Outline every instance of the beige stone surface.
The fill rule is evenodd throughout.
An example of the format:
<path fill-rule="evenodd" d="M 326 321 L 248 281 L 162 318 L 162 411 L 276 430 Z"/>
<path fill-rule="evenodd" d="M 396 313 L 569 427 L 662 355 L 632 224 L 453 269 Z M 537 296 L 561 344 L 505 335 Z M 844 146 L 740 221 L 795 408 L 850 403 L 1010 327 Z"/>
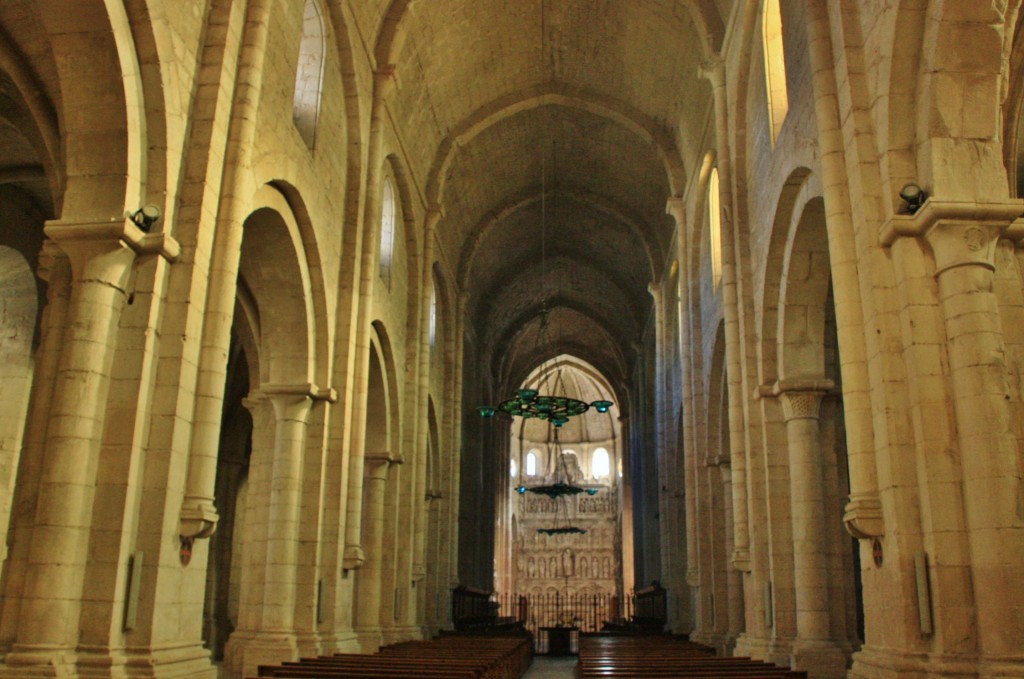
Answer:
<path fill-rule="evenodd" d="M 816 677 L 1012 677 L 1024 675 L 1024 456 L 1024 44 L 1020 2 L 628 0 L 6 0 L 0 3 L 0 611 L 0 677 L 242 677 L 260 664 L 309 654 L 361 650 L 450 628 L 453 585 L 503 590 L 559 550 L 522 548 L 525 508 L 511 492 L 508 464 L 549 435 L 514 422 L 479 419 L 474 407 L 503 400 L 557 356 L 576 371 L 570 391 L 616 402 L 611 415 L 565 426 L 584 475 L 597 445 L 611 451 L 606 543 L 575 546 L 600 561 L 594 586 L 621 591 L 658 581 L 669 589 L 669 627 L 721 649 L 798 667 Z M 381 266 L 384 183 L 395 199 L 390 259 Z M 898 196 L 912 182 L 928 197 L 915 213 Z M 161 209 L 152 226 L 130 221 L 146 203 Z M 717 171 L 719 214 L 709 215 L 709 177 Z"/>

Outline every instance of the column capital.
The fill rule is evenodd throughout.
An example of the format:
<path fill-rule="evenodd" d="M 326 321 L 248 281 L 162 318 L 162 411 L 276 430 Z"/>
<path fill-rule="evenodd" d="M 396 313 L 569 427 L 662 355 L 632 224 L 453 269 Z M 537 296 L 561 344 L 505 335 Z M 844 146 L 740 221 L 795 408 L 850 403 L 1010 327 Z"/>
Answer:
<path fill-rule="evenodd" d="M 673 218 L 677 226 L 677 230 L 681 233 L 686 223 L 686 202 L 684 198 L 677 196 L 671 196 L 666 200 L 665 212 Z"/>
<path fill-rule="evenodd" d="M 714 54 L 702 60 L 698 67 L 698 75 L 702 78 L 707 80 L 714 86 L 720 86 L 724 84 L 725 78 L 725 62 L 720 54 Z"/>
<path fill-rule="evenodd" d="M 900 237 L 922 238 L 929 246 L 934 254 L 937 274 L 958 266 L 981 266 L 994 270 L 994 248 L 999 238 L 1006 237 L 1019 243 L 1024 241 L 1024 200 L 1016 199 L 988 202 L 960 201 L 943 201 L 928 199 L 914 215 L 894 215 L 880 228 L 879 239 L 882 247 L 889 247 Z"/>
<path fill-rule="evenodd" d="M 375 70 L 374 75 L 374 80 L 376 92 L 375 96 L 381 100 L 387 99 L 397 86 L 398 76 L 396 64 L 384 64 Z"/>
<path fill-rule="evenodd" d="M 404 461 L 399 457 L 395 456 L 391 451 L 367 451 L 364 455 L 364 474 L 371 478 L 381 479 L 386 478 L 386 473 L 392 464 L 400 464 Z"/>
<path fill-rule="evenodd" d="M 273 406 L 277 420 L 293 420 L 303 422 L 308 415 L 313 400 L 317 399 L 321 391 L 317 386 L 311 383 L 291 384 L 275 384 L 261 385 L 259 389 L 260 394 L 269 400 Z"/>
<path fill-rule="evenodd" d="M 446 216 L 444 207 L 441 203 L 433 202 L 428 205 L 426 209 L 426 221 L 428 228 L 434 225 Z"/>
<path fill-rule="evenodd" d="M 780 380 L 770 385 L 762 386 L 758 389 L 757 395 L 761 397 L 767 396 L 778 397 L 782 406 L 785 421 L 800 419 L 818 419 L 820 404 L 824 396 L 835 387 L 834 381 L 826 379 L 806 379 L 804 380 Z"/>
<path fill-rule="evenodd" d="M 66 253 L 58 246 L 56 242 L 50 239 L 45 239 L 40 250 L 38 257 L 38 263 L 36 275 L 42 280 L 50 283 L 53 276 L 60 266 L 67 267 L 68 259 Z"/>

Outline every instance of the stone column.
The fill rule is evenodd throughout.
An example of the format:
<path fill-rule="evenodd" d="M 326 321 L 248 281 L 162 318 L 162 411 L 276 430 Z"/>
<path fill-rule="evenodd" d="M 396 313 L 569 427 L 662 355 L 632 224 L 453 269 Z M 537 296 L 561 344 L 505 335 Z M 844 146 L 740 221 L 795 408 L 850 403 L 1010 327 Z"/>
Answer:
<path fill-rule="evenodd" d="M 1019 612 L 1024 609 L 1024 592 L 1016 584 L 1024 567 L 1024 523 L 1020 508 L 1022 493 L 1018 447 L 1008 403 L 1010 399 L 1004 342 L 998 301 L 993 290 L 995 248 L 1000 236 L 1020 241 L 1024 235 L 1024 226 L 1018 218 L 1024 211 L 1024 201 L 1014 200 L 986 203 L 929 200 L 913 215 L 895 215 L 883 227 L 879 237 L 884 246 L 891 246 L 898 237 L 920 237 L 933 252 L 952 388 L 956 438 L 954 453 L 960 465 L 963 494 L 963 525 L 967 536 L 971 583 L 938 577 L 931 584 L 956 598 L 973 593 L 980 676 L 1016 676 L 1022 673 L 1021 649 L 1024 639 Z"/>
<path fill-rule="evenodd" d="M 362 529 L 363 543 L 366 547 L 365 559 L 359 572 L 356 597 L 355 626 L 364 652 L 373 652 L 379 647 L 381 630 L 381 585 L 383 570 L 385 507 L 388 473 L 393 460 L 390 451 L 378 452 L 367 452 L 364 456 L 364 484 L 362 518 Z"/>
<path fill-rule="evenodd" d="M 417 416 L 420 430 L 417 439 L 417 447 L 421 452 L 416 455 L 416 471 L 414 495 L 416 510 L 415 533 L 412 573 L 413 583 L 421 583 L 426 575 L 425 557 L 430 498 L 427 490 L 429 463 L 427 457 L 430 447 L 430 421 L 428 415 L 430 372 L 433 348 L 430 335 L 431 313 L 431 297 L 436 294 L 433 277 L 434 243 L 437 225 L 444 217 L 443 206 L 433 203 L 427 210 L 424 233 L 424 250 L 421 275 L 419 360 L 418 373 Z"/>
<path fill-rule="evenodd" d="M 957 439 L 962 470 L 966 529 L 968 533 L 972 586 L 975 599 L 979 647 L 984 667 L 991 667 L 991 674 L 1011 673 L 1009 656 L 1017 657 L 1012 666 L 1021 671 L 1021 645 L 1024 640 L 1020 619 L 1024 598 L 1018 585 L 1024 560 L 1024 521 L 1021 516 L 1021 476 L 1017 446 L 1010 412 L 1004 342 L 997 299 L 993 291 L 994 249 L 1006 222 L 980 222 L 956 218 L 937 220 L 924 236 L 934 253 L 940 301 L 945 323 L 949 368 L 952 378 Z"/>
<path fill-rule="evenodd" d="M 369 364 L 372 326 L 370 314 L 376 277 L 380 225 L 378 219 L 381 203 L 384 158 L 383 137 L 386 100 L 395 89 L 396 73 L 394 65 L 384 65 L 375 73 L 371 115 L 365 210 L 361 227 L 362 231 L 358 296 L 357 301 L 355 339 L 352 349 L 355 353 L 355 363 L 349 398 L 352 404 L 349 420 L 349 478 L 343 563 L 343 569 L 357 569 L 362 565 L 365 558 L 361 533 L 361 521 L 364 461 L 362 454 L 365 447 Z"/>
<path fill-rule="evenodd" d="M 272 405 L 274 441 L 271 451 L 272 458 L 263 462 L 267 472 L 262 485 L 255 474 L 249 494 L 250 507 L 261 501 L 267 504 L 262 514 L 258 511 L 251 512 L 247 522 L 256 536 L 261 529 L 253 524 L 262 517 L 265 542 L 253 541 L 251 546 L 258 558 L 247 560 L 246 566 L 263 571 L 250 574 L 253 614 L 239 621 L 239 631 L 229 642 L 230 667 L 240 668 L 245 675 L 255 674 L 258 665 L 295 658 L 299 655 L 295 614 L 297 596 L 303 467 L 307 418 L 314 399 L 333 394 L 331 390 L 322 391 L 312 384 L 294 385 L 264 385 L 258 393 Z M 259 425 L 254 415 L 254 427 Z"/>
<path fill-rule="evenodd" d="M 263 626 L 263 630 L 294 632 L 294 619 L 296 596 L 296 576 L 301 498 L 301 481 L 306 419 L 316 390 L 309 384 L 297 386 L 276 385 L 262 387 L 261 392 L 267 395 L 273 407 L 276 419 L 275 430 L 275 444 L 270 488 Z"/>
<path fill-rule="evenodd" d="M 797 638 L 793 645 L 792 666 L 822 677 L 845 676 L 846 655 L 831 641 L 828 560 L 828 534 L 826 529 L 823 487 L 822 453 L 820 444 L 819 417 L 821 401 L 827 390 L 834 386 L 829 379 L 788 384 L 776 383 L 772 390 L 780 399 L 786 424 L 789 458 Z"/>
<path fill-rule="evenodd" d="M 7 674 L 20 665 L 44 665 L 41 676 L 57 676 L 73 663 L 78 631 L 100 441 L 105 423 L 105 407 L 121 312 L 127 298 L 127 285 L 132 266 L 138 253 L 159 253 L 172 260 L 178 254 L 173 239 L 160 235 L 147 236 L 129 220 L 98 223 L 49 222 L 45 232 L 68 256 L 73 277 L 62 351 L 52 397 L 46 445 L 41 463 L 38 500 L 32 530 L 16 644 L 6 658 Z"/>

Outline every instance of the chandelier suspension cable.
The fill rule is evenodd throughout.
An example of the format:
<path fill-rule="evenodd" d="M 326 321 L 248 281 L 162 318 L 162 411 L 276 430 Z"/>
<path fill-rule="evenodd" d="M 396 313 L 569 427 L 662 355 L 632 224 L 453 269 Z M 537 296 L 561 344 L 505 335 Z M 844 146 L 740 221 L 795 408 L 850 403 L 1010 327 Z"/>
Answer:
<path fill-rule="evenodd" d="M 548 269 L 546 260 L 547 180 L 547 142 L 542 140 L 540 145 L 541 177 L 541 235 L 540 239 L 541 263 L 541 306 L 536 339 L 535 356 L 540 356 L 542 352 L 549 352 L 556 372 L 552 383 L 547 358 L 540 365 L 536 387 L 522 387 L 515 391 L 514 396 L 501 402 L 498 406 L 486 405 L 478 406 L 477 410 L 482 417 L 492 418 L 500 411 L 510 415 L 544 420 L 557 428 L 569 422 L 570 418 L 583 414 L 592 407 L 599 413 L 607 413 L 613 402 L 606 400 L 599 400 L 589 403 L 559 393 L 565 388 L 561 378 L 561 366 L 557 360 L 557 348 L 561 342 L 561 332 L 553 346 L 548 333 L 549 308 Z M 541 19 L 540 24 L 541 82 L 545 80 L 547 70 L 546 29 L 546 0 L 541 0 Z M 557 155 L 555 147 L 556 139 L 551 138 L 552 165 Z M 551 395 L 539 393 L 541 386 L 551 389 Z M 542 122 L 551 115 L 543 109 L 540 113 Z M 543 125 L 545 139 L 553 125 Z"/>
<path fill-rule="evenodd" d="M 543 142 L 540 146 L 541 154 L 541 262 L 542 274 L 541 278 L 542 290 L 542 313 L 544 317 L 542 323 L 546 322 L 547 291 L 546 242 L 546 167 L 547 145 Z M 545 45 L 546 29 L 545 0 L 541 0 L 541 26 L 540 45 L 541 80 L 543 84 L 546 73 L 546 55 Z"/>

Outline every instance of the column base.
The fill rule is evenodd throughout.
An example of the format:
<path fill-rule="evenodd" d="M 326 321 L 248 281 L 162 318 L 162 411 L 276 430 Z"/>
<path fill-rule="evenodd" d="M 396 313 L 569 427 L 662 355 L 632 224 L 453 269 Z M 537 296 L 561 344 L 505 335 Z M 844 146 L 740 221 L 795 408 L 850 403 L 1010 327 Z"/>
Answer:
<path fill-rule="evenodd" d="M 351 630 L 347 630 L 333 634 L 329 637 L 325 637 L 322 641 L 322 646 L 324 654 L 341 653 L 356 653 L 360 652 L 360 646 L 358 638 L 355 632 Z"/>
<path fill-rule="evenodd" d="M 847 675 L 847 668 L 848 654 L 830 640 L 806 640 L 796 639 L 793 644 L 789 666 L 793 669 L 807 671 L 809 679 L 845 679 Z"/>
<path fill-rule="evenodd" d="M 225 647 L 223 668 L 225 677 L 237 677 L 258 676 L 258 665 L 265 664 L 271 665 L 298 659 L 299 655 L 297 639 L 294 634 L 283 632 L 247 631 L 236 630 L 229 639 Z"/>
<path fill-rule="evenodd" d="M 746 633 L 742 633 L 737 637 L 733 652 L 735 655 L 749 657 L 756 660 L 766 661 L 769 655 L 769 639 L 758 637 L 754 637 Z"/>
<path fill-rule="evenodd" d="M 0 668 L 0 679 L 10 679 L 36 677 L 48 677 L 71 678 L 77 676 L 77 654 L 71 649 L 66 647 L 15 645 L 12 651 L 4 656 L 4 661 Z"/>
<path fill-rule="evenodd" d="M 1024 677 L 1024 656 L 999 658 L 995 657 L 988 658 L 975 656 L 939 655 L 866 647 L 853 655 L 853 664 L 847 676 L 851 679 L 921 679 L 941 677 L 945 679 L 976 679 L 980 677 Z"/>
<path fill-rule="evenodd" d="M 413 640 L 419 640 L 424 638 L 422 628 L 410 625 L 386 629 L 382 635 L 382 645 L 386 645 Z"/>
<path fill-rule="evenodd" d="M 325 652 L 323 641 L 320 636 L 314 633 L 303 633 L 296 636 L 296 646 L 298 657 L 315 657 L 321 655 Z"/>
<path fill-rule="evenodd" d="M 789 637 L 769 639 L 766 655 L 764 661 L 784 667 L 790 667 L 792 662 L 792 656 L 795 640 Z"/>
<path fill-rule="evenodd" d="M 208 650 L 195 643 L 176 648 L 166 648 L 151 652 L 126 652 L 120 649 L 96 648 L 80 648 L 78 653 L 38 649 L 17 649 L 6 656 L 0 668 L 0 677 L 7 679 L 38 677 L 57 677 L 63 679 L 108 679 L 132 677 L 159 679 L 218 679 L 218 668 L 211 663 Z"/>
<path fill-rule="evenodd" d="M 363 653 L 374 653 L 378 651 L 382 644 L 382 633 L 380 628 L 364 628 L 355 630 L 359 648 L 358 652 Z"/>

